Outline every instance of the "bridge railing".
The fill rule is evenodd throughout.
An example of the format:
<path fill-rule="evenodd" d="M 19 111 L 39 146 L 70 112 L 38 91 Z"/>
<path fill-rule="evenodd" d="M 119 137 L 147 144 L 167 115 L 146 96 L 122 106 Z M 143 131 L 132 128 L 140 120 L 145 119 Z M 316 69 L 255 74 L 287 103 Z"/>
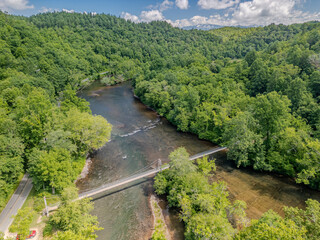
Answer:
<path fill-rule="evenodd" d="M 159 168 L 152 169 L 141 173 L 133 174 L 129 176 L 101 186 L 97 188 L 81 193 L 80 193 L 78 198 L 74 200 L 74 201 L 82 199 L 88 197 L 90 197 L 97 194 L 114 188 L 125 184 L 157 173 L 163 170 L 170 168 L 170 164 L 165 164 L 167 165 L 163 165 Z M 218 148 L 217 148 L 202 152 L 197 154 L 190 157 L 189 160 L 194 160 L 198 158 L 202 157 L 227 149 L 226 147 L 220 147 Z M 55 210 L 59 207 L 59 203 L 54 206 L 49 206 L 49 211 Z"/>

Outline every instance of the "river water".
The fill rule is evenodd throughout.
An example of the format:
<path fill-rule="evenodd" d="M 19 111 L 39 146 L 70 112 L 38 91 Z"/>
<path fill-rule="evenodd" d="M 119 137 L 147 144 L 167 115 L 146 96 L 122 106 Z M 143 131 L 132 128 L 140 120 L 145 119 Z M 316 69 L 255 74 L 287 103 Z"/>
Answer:
<path fill-rule="evenodd" d="M 165 119 L 160 117 L 153 111 L 149 109 L 138 100 L 134 98 L 130 81 L 111 87 L 105 87 L 96 82 L 78 95 L 90 102 L 90 107 L 93 113 L 104 116 L 113 126 L 111 140 L 102 148 L 92 155 L 92 162 L 87 176 L 79 181 L 77 185 L 81 192 L 89 190 L 102 185 L 130 175 L 149 165 L 156 167 L 157 160 L 161 159 L 163 163 L 168 162 L 168 156 L 171 151 L 182 146 L 186 148 L 191 155 L 213 148 L 215 145 L 207 141 L 199 140 L 195 135 L 179 132 Z M 221 152 L 212 156 L 216 159 L 217 171 L 213 180 L 222 180 L 227 183 L 231 199 L 246 200 L 248 207 L 247 212 L 248 218 L 258 218 L 264 212 L 271 208 L 281 214 L 283 205 L 304 207 L 305 200 L 309 198 L 320 200 L 320 193 L 297 184 L 288 178 L 271 174 L 261 173 L 248 169 L 237 169 L 231 162 L 226 160 L 226 152 Z M 96 196 L 94 200 L 95 209 L 92 214 L 97 215 L 101 226 L 104 230 L 97 232 L 98 239 L 115 240 L 130 239 L 134 240 L 141 239 L 149 239 L 152 233 L 153 221 L 149 203 L 149 196 L 153 193 L 152 184 L 152 179 L 145 179 L 133 184 Z M 168 210 L 165 201 L 160 200 L 164 215 L 173 239 L 183 239 L 183 226 L 178 220 L 177 213 Z"/>

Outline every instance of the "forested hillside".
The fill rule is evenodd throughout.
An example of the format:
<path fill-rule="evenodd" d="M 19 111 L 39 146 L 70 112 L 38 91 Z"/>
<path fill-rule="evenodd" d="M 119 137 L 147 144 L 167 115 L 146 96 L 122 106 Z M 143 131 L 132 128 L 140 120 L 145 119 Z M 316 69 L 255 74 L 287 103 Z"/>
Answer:
<path fill-rule="evenodd" d="M 320 189 L 320 23 L 314 22 L 290 25 L 272 25 L 256 28 L 225 28 L 208 31 L 178 29 L 165 22 L 135 23 L 109 15 L 95 15 L 76 13 L 48 13 L 27 17 L 12 16 L 0 12 L 0 207 L 3 206 L 23 172 L 30 172 L 37 190 L 44 189 L 62 192 L 74 182 L 83 166 L 86 153 L 103 145 L 109 139 L 111 127 L 102 117 L 92 116 L 87 102 L 76 97 L 76 91 L 82 84 L 82 80 L 90 76 L 97 79 L 100 72 L 107 72 L 106 83 L 132 79 L 136 94 L 146 104 L 155 109 L 181 130 L 197 134 L 201 138 L 229 147 L 228 158 L 240 166 L 252 166 L 257 170 L 278 172 L 292 177 L 298 182 Z"/>
<path fill-rule="evenodd" d="M 301 31 L 292 38 L 286 41 L 278 41 L 274 33 L 274 42 L 266 41 L 247 52 L 243 58 L 237 58 L 219 57 L 213 60 L 197 55 L 188 64 L 161 71 L 154 75 L 145 75 L 136 79 L 135 84 L 135 93 L 148 105 L 156 109 L 161 115 L 165 116 L 181 130 L 196 133 L 201 138 L 225 145 L 229 147 L 228 158 L 236 162 L 237 166 L 252 166 L 256 169 L 266 171 L 273 171 L 296 178 L 296 182 L 302 182 L 319 189 L 319 170 L 320 150 L 319 137 L 320 112 L 319 101 L 320 87 L 319 24 L 309 23 L 299 26 Z M 238 41 L 238 47 L 242 48 L 241 34 L 257 34 L 252 30 L 237 30 L 231 35 L 232 29 L 227 30 L 222 29 L 217 31 L 220 36 L 226 31 L 227 36 L 224 44 L 229 45 L 229 38 L 232 46 L 234 41 Z M 263 29 L 261 35 L 271 27 L 280 31 L 281 27 L 270 26 Z M 262 45 L 266 45 L 263 50 L 257 51 Z M 309 28 L 313 30 L 304 31 Z"/>
<path fill-rule="evenodd" d="M 35 189 L 55 193 L 62 193 L 65 188 L 73 186 L 85 163 L 86 154 L 90 151 L 103 146 L 110 137 L 111 126 L 102 116 L 93 116 L 87 102 L 77 97 L 75 90 L 77 85 L 81 79 L 103 68 L 101 63 L 98 64 L 100 68 L 95 69 L 85 57 L 77 56 L 84 53 L 72 47 L 53 30 L 42 31 L 26 20 L 0 13 L 0 131 L 0 209 L 2 210 L 24 172 L 28 172 L 32 178 Z M 32 210 L 18 212 L 18 217 L 25 219 L 29 218 L 32 222 L 33 215 Z M 26 237 L 29 233 L 29 227 L 22 228 L 13 226 L 14 231 Z M 90 209 L 84 201 L 82 207 L 78 208 L 81 214 L 89 214 Z M 87 226 L 95 228 L 95 222 L 88 218 Z M 76 233 L 81 233 L 82 229 L 71 229 Z M 93 231 L 88 230 L 87 235 L 92 237 Z M 57 230 L 70 230 L 62 228 L 59 224 Z M 42 203 L 37 211 L 41 211 Z"/>

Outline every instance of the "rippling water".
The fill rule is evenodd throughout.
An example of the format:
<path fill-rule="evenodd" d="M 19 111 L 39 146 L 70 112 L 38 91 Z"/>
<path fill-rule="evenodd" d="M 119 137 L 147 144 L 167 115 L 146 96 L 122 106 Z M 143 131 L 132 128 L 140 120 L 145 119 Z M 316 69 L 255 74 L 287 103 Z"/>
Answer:
<path fill-rule="evenodd" d="M 173 126 L 164 119 L 159 117 L 155 112 L 149 109 L 133 96 L 130 81 L 113 87 L 104 87 L 96 83 L 83 91 L 78 95 L 89 101 L 92 112 L 103 116 L 113 125 L 111 140 L 101 149 L 92 155 L 92 162 L 88 176 L 77 183 L 81 191 L 86 191 L 129 175 L 159 159 L 167 163 L 169 153 L 178 147 L 182 146 L 186 148 L 191 155 L 213 148 L 215 145 L 207 141 L 199 140 L 195 135 L 178 132 Z M 238 169 L 230 162 L 226 160 L 226 153 L 222 152 L 215 155 L 217 166 L 217 170 L 214 180 L 222 180 L 227 182 L 231 198 L 245 200 L 248 206 L 247 214 L 251 218 L 257 218 L 264 212 L 271 208 L 280 213 L 283 205 L 297 206 L 304 207 L 304 201 L 310 197 L 320 200 L 320 193 L 295 184 L 292 180 L 279 176 L 255 172 L 249 169 Z M 97 215 L 100 223 L 104 230 L 98 232 L 99 239 L 121 240 L 126 239 L 150 239 L 153 225 L 153 221 L 149 204 L 148 198 L 152 192 L 152 179 L 145 179 L 138 182 L 97 196 L 94 200 L 95 208 L 93 214 Z M 171 225 L 169 229 L 174 239 L 183 239 L 183 226 L 178 220 L 177 213 L 168 210 L 164 200 L 161 204 L 167 222 Z"/>

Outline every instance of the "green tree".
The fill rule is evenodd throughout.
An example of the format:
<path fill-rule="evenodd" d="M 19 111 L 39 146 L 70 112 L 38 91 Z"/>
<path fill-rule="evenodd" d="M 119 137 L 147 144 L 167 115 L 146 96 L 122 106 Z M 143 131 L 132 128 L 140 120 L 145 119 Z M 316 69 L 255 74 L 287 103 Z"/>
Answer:
<path fill-rule="evenodd" d="M 245 59 L 247 62 L 249 66 L 250 67 L 257 58 L 258 57 L 256 52 L 254 49 L 250 51 L 246 54 Z"/>
<path fill-rule="evenodd" d="M 169 157 L 170 161 L 170 171 L 173 175 L 178 176 L 185 176 L 196 171 L 196 167 L 189 159 L 189 155 L 186 150 L 186 149 L 181 147 L 170 153 Z"/>
<path fill-rule="evenodd" d="M 301 161 L 299 162 L 305 167 L 298 174 L 297 182 L 299 183 L 310 184 L 315 187 L 318 188 L 320 187 L 319 180 L 319 174 L 320 170 L 319 168 L 320 156 L 319 151 L 320 153 L 320 141 L 316 139 L 317 140 L 314 140 L 308 139 L 306 143 L 306 150 L 303 152 L 303 156 Z"/>
<path fill-rule="evenodd" d="M 19 236 L 20 234 L 20 239 L 24 240 L 25 239 L 29 236 L 30 226 L 33 220 L 34 215 L 34 211 L 30 208 L 28 207 L 26 208 L 20 209 L 17 214 L 14 218 L 14 222 L 12 224 L 9 229 L 11 233 L 12 232 L 16 232 Z"/>
<path fill-rule="evenodd" d="M 318 71 L 314 71 L 310 77 L 309 86 L 314 97 L 316 98 L 320 96 L 320 72 Z"/>
<path fill-rule="evenodd" d="M 76 92 L 72 89 L 70 85 L 68 85 L 64 91 L 61 94 L 60 99 L 61 97 L 60 107 L 63 112 L 66 112 L 74 108 L 76 108 L 80 111 L 82 112 L 86 112 L 91 113 L 91 111 L 89 107 L 89 103 L 87 101 L 76 96 Z"/>
<path fill-rule="evenodd" d="M 264 213 L 262 217 L 258 220 L 252 220 L 250 226 L 242 230 L 236 235 L 235 239 L 270 240 L 282 240 L 299 239 L 301 240 L 306 238 L 306 230 L 304 227 L 300 227 L 293 222 L 295 221 L 290 220 L 286 220 L 270 209 L 268 212 Z"/>
<path fill-rule="evenodd" d="M 62 239 L 62 236 L 80 236 L 80 239 L 94 239 L 98 236 L 94 232 L 102 229 L 98 225 L 97 217 L 89 214 L 93 209 L 93 203 L 87 198 L 80 200 L 72 201 L 76 196 L 76 188 L 66 188 L 62 193 L 62 202 L 58 209 L 56 213 L 51 216 L 49 221 L 51 225 L 66 233 L 58 233 L 58 239 Z"/>
<path fill-rule="evenodd" d="M 299 228 L 308 230 L 307 231 L 306 235 L 308 240 L 309 239 L 313 239 L 315 240 L 320 238 L 320 203 L 316 200 L 309 199 L 305 202 L 307 206 L 305 210 L 297 208 L 291 207 L 284 207 L 285 217 L 285 219 L 290 220 L 292 220 Z"/>
<path fill-rule="evenodd" d="M 265 139 L 266 137 L 265 143 L 267 153 L 272 144 L 272 140 L 274 136 L 275 136 L 282 130 L 289 126 L 292 117 L 290 113 L 290 100 L 286 96 L 282 96 L 275 92 L 272 92 L 265 95 L 261 95 L 257 96 L 257 97 L 253 103 L 252 109 L 253 113 L 253 117 L 258 121 L 259 127 L 259 132 Z"/>
<path fill-rule="evenodd" d="M 111 126 L 106 119 L 101 116 L 93 116 L 86 112 L 81 112 L 77 109 L 73 109 L 67 112 L 67 118 L 64 124 L 65 131 L 71 132 L 70 138 L 73 142 L 78 148 L 78 152 L 82 153 L 82 154 L 92 149 L 97 149 L 103 146 L 110 138 L 111 130 Z"/>
<path fill-rule="evenodd" d="M 199 171 L 204 173 L 205 176 L 209 175 L 212 171 L 216 171 L 216 167 L 215 162 L 214 160 L 210 161 L 207 156 L 206 156 L 202 158 L 198 158 L 196 161 L 198 166 Z"/>
<path fill-rule="evenodd" d="M 23 90 L 27 92 L 27 97 L 21 97 L 17 99 L 16 103 L 16 107 L 14 111 L 15 115 L 15 119 L 18 123 L 18 128 L 20 133 L 23 138 L 27 148 L 31 148 L 39 144 L 39 142 L 43 139 L 45 130 L 44 127 L 46 122 L 48 118 L 49 113 L 52 108 L 52 105 L 49 98 L 43 89 L 37 88 L 39 89 L 32 88 L 29 86 L 25 86 Z"/>
<path fill-rule="evenodd" d="M 72 157 L 68 151 L 60 148 L 56 148 L 49 151 L 50 152 L 35 150 L 33 151 L 29 158 L 29 172 L 33 179 L 34 184 L 37 190 L 45 186 L 49 186 L 52 188 L 52 192 L 55 193 L 55 189 L 60 191 L 66 187 L 71 185 L 76 178 L 79 173 L 79 169 L 77 169 L 73 163 Z"/>
<path fill-rule="evenodd" d="M 199 240 L 206 239 L 210 240 L 217 239 L 224 239 L 222 240 L 232 239 L 235 232 L 232 226 L 227 219 L 219 215 L 215 215 L 199 213 L 194 215 L 189 219 L 186 229 L 185 236 L 187 240 Z"/>
<path fill-rule="evenodd" d="M 171 164 L 170 168 L 158 174 L 155 178 L 155 182 L 154 186 L 158 194 L 167 194 L 169 205 L 181 208 L 181 212 L 180 217 L 186 225 L 186 229 L 185 233 L 186 239 L 231 239 L 235 232 L 231 224 L 228 220 L 229 213 L 237 214 L 243 218 L 245 214 L 241 207 L 245 207 L 242 203 L 231 205 L 228 199 L 228 193 L 226 190 L 226 185 L 222 182 L 214 182 L 211 184 L 208 183 L 207 174 L 215 168 L 214 161 L 208 162 L 207 157 L 198 161 L 198 168 L 189 160 L 185 149 L 179 148 L 170 154 Z"/>
<path fill-rule="evenodd" d="M 252 96 L 254 96 L 260 93 L 262 93 L 266 92 L 267 88 L 268 81 L 269 75 L 267 66 L 263 60 L 259 58 L 257 58 L 252 64 L 250 68 L 249 75 L 249 82 L 248 89 L 250 89 L 250 92 Z"/>
<path fill-rule="evenodd" d="M 259 126 L 257 121 L 255 120 L 250 112 L 240 112 L 237 116 L 232 119 L 226 126 L 225 131 L 223 135 L 224 143 L 228 146 L 229 152 L 228 150 L 227 155 L 228 159 L 235 161 L 237 165 L 237 167 L 242 166 L 247 166 L 254 165 L 254 167 L 258 169 L 271 170 L 271 166 L 265 163 L 264 149 L 263 144 L 262 136 L 257 133 Z"/>

